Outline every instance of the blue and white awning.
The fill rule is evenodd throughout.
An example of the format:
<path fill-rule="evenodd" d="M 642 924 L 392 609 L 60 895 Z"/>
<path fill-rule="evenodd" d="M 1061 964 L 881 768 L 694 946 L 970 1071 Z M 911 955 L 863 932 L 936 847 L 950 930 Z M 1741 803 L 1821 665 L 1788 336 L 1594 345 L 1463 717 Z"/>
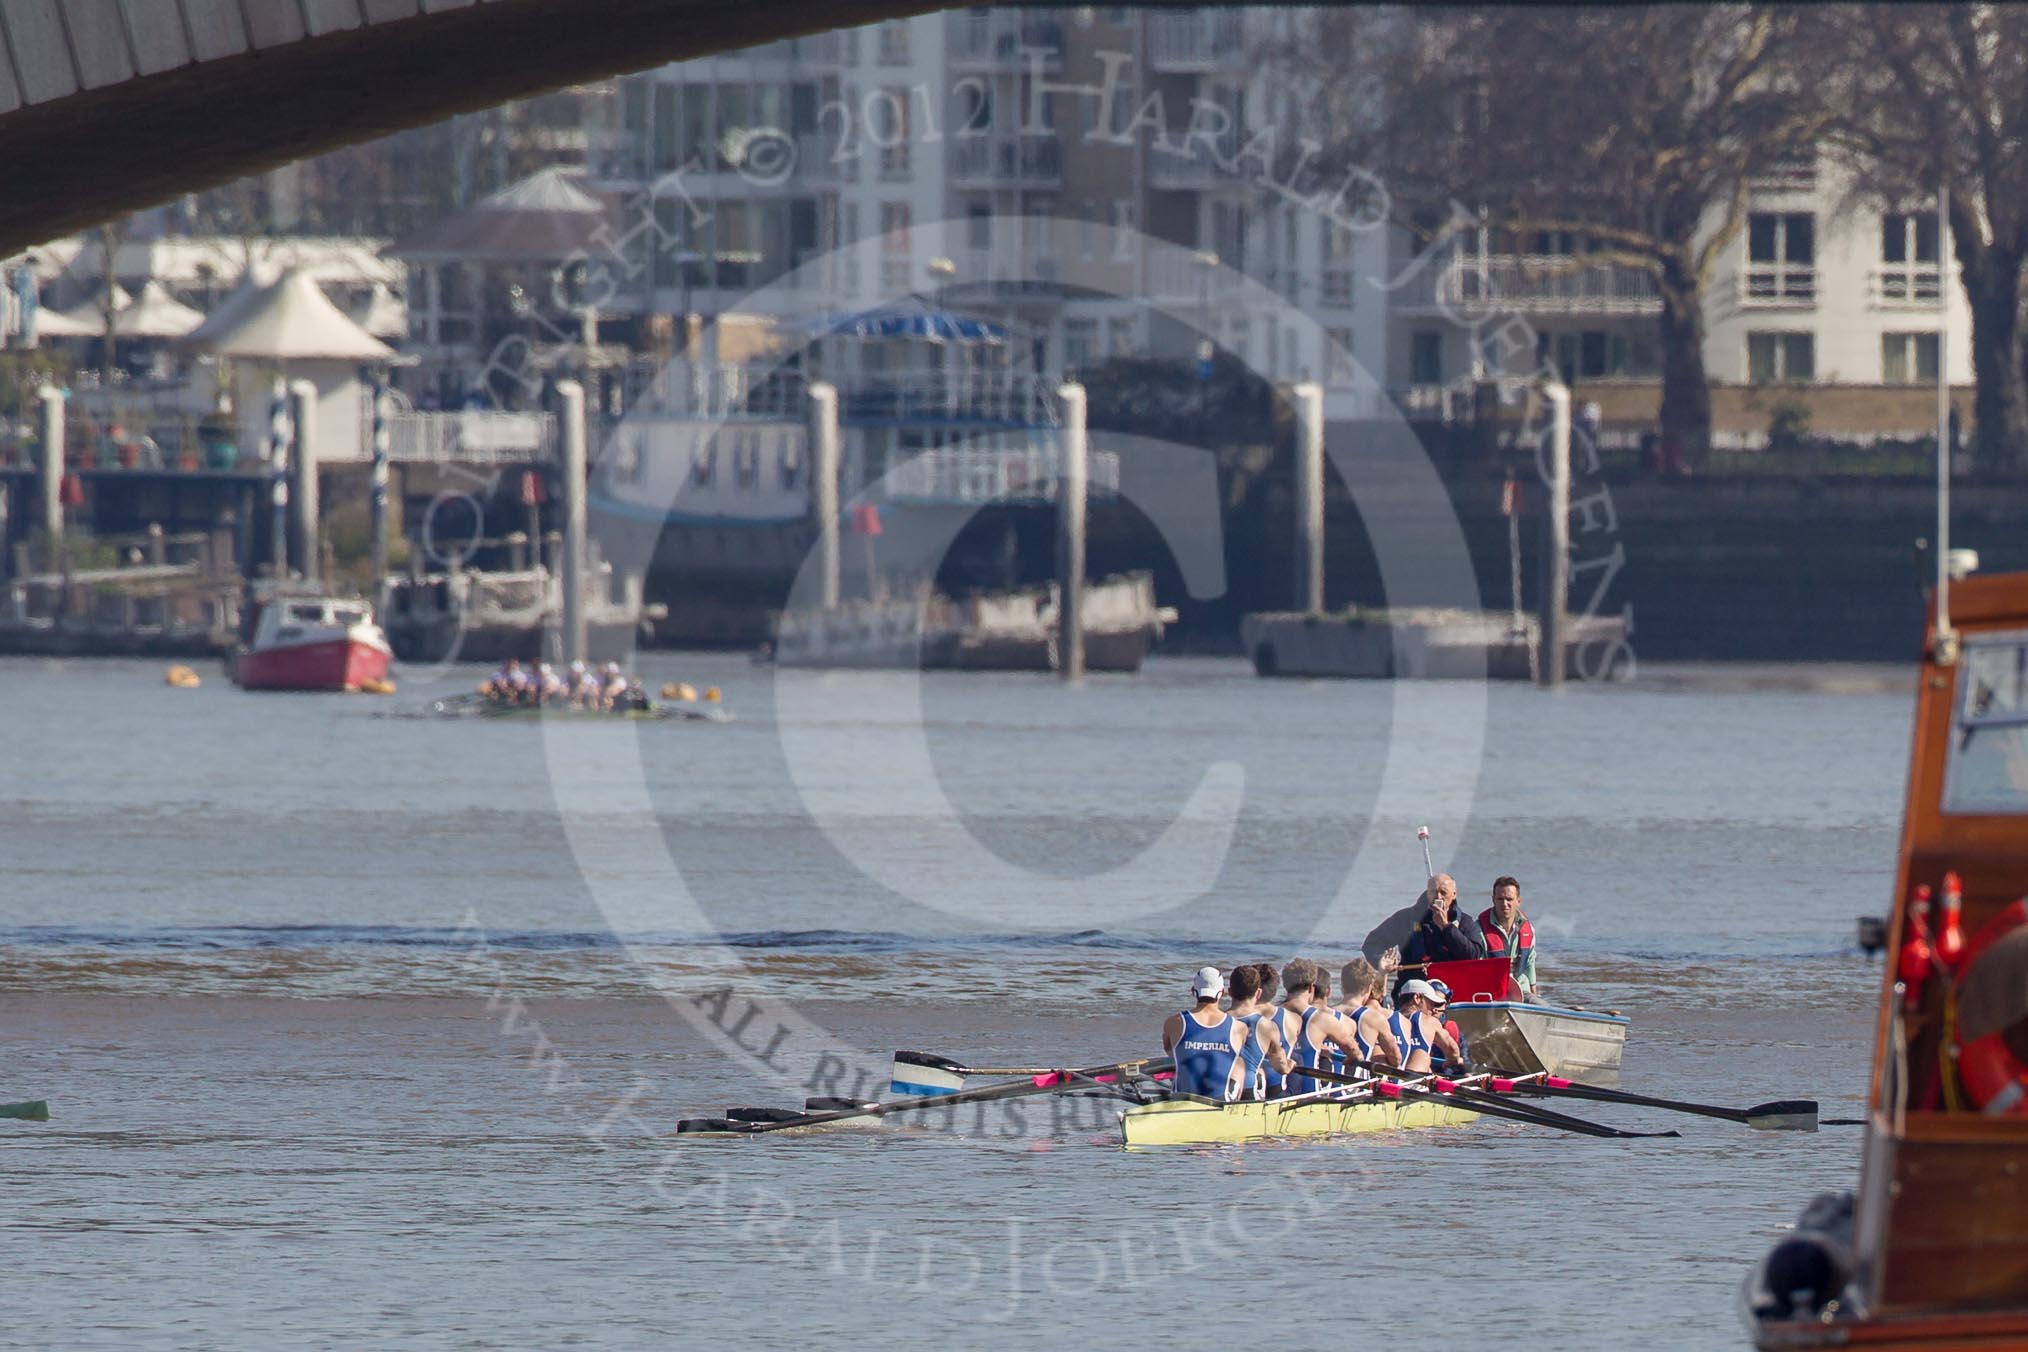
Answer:
<path fill-rule="evenodd" d="M 987 320 L 946 311 L 899 307 L 880 307 L 848 314 L 829 316 L 816 321 L 811 325 L 814 335 L 870 339 L 909 339 L 966 344 L 997 344 L 1005 341 L 1008 331 L 1004 326 Z"/>

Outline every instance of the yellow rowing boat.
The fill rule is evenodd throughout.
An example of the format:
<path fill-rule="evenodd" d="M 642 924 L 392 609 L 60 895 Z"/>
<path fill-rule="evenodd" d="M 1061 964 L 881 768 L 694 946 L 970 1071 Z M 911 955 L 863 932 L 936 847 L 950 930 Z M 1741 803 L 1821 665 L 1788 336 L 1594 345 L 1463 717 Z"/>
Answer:
<path fill-rule="evenodd" d="M 1130 1107 L 1120 1114 L 1124 1143 L 1131 1146 L 1232 1144 L 1288 1137 L 1310 1137 L 1468 1124 L 1480 1115 L 1466 1106 L 1420 1099 L 1398 1101 L 1363 1097 L 1355 1099 L 1313 1099 L 1217 1104 L 1181 1099 Z"/>

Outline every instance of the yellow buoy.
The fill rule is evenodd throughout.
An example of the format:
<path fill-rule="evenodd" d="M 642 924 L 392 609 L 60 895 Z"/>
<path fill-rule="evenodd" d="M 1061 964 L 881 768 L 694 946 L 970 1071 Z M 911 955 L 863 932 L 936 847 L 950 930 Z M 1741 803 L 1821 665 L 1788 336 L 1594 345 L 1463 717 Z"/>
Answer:
<path fill-rule="evenodd" d="M 177 664 L 169 667 L 165 673 L 165 684 L 178 688 L 198 688 L 201 683 L 200 676 L 188 665 Z"/>
<path fill-rule="evenodd" d="M 661 688 L 661 696 L 666 699 L 688 702 L 694 702 L 698 697 L 696 688 L 685 682 L 668 682 Z"/>
<path fill-rule="evenodd" d="M 396 685 L 391 681 L 383 678 L 363 681 L 358 688 L 360 692 L 375 695 L 390 695 L 396 692 Z"/>
<path fill-rule="evenodd" d="M 711 702 L 715 703 L 720 701 L 722 697 L 719 688 L 715 687 L 708 687 L 704 694 L 704 698 L 706 702 Z"/>

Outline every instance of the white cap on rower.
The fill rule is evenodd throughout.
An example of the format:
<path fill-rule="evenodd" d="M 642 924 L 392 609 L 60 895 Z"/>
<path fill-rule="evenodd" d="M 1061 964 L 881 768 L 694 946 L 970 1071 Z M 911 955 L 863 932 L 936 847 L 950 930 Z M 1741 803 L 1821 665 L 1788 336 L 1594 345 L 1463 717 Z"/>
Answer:
<path fill-rule="evenodd" d="M 1401 986 L 1399 993 L 1402 997 L 1420 996 L 1430 1000 L 1434 1003 L 1443 1003 L 1442 995 L 1428 981 L 1420 979 L 1411 979 Z"/>
<path fill-rule="evenodd" d="M 1193 993 L 1201 997 L 1215 998 L 1223 993 L 1225 986 L 1224 980 L 1217 968 L 1208 966 L 1198 971 L 1191 987 Z"/>

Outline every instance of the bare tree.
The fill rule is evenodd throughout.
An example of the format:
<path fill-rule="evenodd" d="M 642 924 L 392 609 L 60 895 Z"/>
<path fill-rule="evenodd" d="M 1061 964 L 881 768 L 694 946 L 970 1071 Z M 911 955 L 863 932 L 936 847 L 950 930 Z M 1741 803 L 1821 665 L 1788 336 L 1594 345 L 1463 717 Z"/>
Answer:
<path fill-rule="evenodd" d="M 1749 180 L 1780 163 L 1809 156 L 1825 119 L 1815 99 L 1802 96 L 1793 72 L 1803 28 L 1799 13 L 1783 8 L 1735 5 L 1658 5 L 1569 9 L 1527 7 L 1382 13 L 1332 9 L 1321 14 L 1319 39 L 1304 46 L 1344 156 L 1369 158 L 1385 179 L 1399 212 L 1453 202 L 1519 240 L 1555 235 L 1571 247 L 1567 268 L 1622 263 L 1650 274 L 1657 288 L 1662 430 L 1693 463 L 1710 449 L 1711 405 L 1703 354 L 1705 295 L 1716 267 L 1743 227 Z"/>
<path fill-rule="evenodd" d="M 1867 191 L 1889 209 L 1932 209 L 1940 187 L 1950 191 L 1949 231 L 1972 319 L 1976 455 L 1988 468 L 2017 467 L 2028 461 L 2028 379 L 2024 379 L 2023 271 L 2028 262 L 2028 10 L 2006 5 L 1840 6 L 1813 13 L 1822 86 L 1839 113 L 1829 140 L 1857 166 Z"/>

